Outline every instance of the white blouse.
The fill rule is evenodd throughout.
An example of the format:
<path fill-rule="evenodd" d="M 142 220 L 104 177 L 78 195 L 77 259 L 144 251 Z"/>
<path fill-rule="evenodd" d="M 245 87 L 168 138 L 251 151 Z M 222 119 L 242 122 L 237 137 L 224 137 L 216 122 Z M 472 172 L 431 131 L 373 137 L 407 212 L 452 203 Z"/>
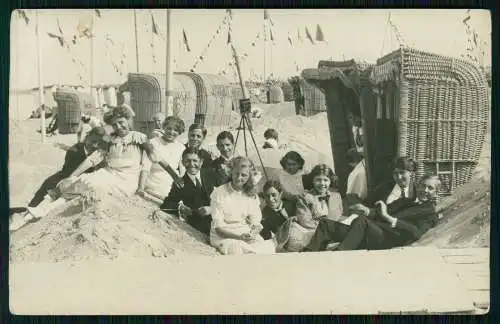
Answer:
<path fill-rule="evenodd" d="M 162 137 L 156 137 L 150 140 L 150 142 L 153 146 L 156 154 L 159 159 L 169 164 L 177 173 L 179 175 L 179 169 L 182 169 L 181 159 L 182 161 L 182 154 L 185 148 L 184 145 L 176 141 L 169 143 L 165 141 Z M 145 190 L 153 195 L 163 199 L 169 194 L 173 181 L 174 181 L 170 174 L 161 167 L 159 163 L 153 163 L 149 171 L 149 175 L 145 186 Z"/>
<path fill-rule="evenodd" d="M 293 195 L 295 196 L 303 194 L 304 192 L 302 177 L 304 175 L 304 171 L 300 170 L 295 174 L 290 174 L 284 170 L 280 170 L 278 174 L 278 179 L 282 187 L 283 191 L 287 194 Z"/>

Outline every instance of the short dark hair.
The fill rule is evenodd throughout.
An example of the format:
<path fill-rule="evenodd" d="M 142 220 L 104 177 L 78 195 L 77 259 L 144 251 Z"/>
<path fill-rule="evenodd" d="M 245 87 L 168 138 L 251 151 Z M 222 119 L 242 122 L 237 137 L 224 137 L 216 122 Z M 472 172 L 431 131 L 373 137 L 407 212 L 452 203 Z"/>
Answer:
<path fill-rule="evenodd" d="M 281 184 L 278 180 L 272 179 L 267 181 L 266 181 L 263 187 L 263 193 L 264 193 L 271 188 L 273 188 L 277 190 L 279 193 L 283 192 L 283 190 Z"/>
<path fill-rule="evenodd" d="M 311 184 L 315 176 L 322 175 L 327 176 L 330 180 L 330 189 L 331 189 L 337 188 L 337 177 L 335 174 L 332 169 L 325 164 L 318 164 L 313 168 L 309 174 L 309 177 L 311 182 Z"/>
<path fill-rule="evenodd" d="M 299 153 L 295 151 L 289 151 L 282 157 L 280 161 L 280 166 L 281 164 L 282 168 L 285 168 L 285 164 L 288 159 L 292 160 L 298 163 L 301 170 L 303 167 L 305 163 L 305 161 Z"/>
<path fill-rule="evenodd" d="M 104 127 L 102 127 L 98 126 L 100 127 L 95 127 L 90 130 L 87 134 L 86 137 L 93 136 L 99 137 L 103 137 L 106 135 L 106 131 Z"/>
<path fill-rule="evenodd" d="M 174 116 L 169 116 L 165 118 L 162 124 L 162 128 L 165 129 L 167 125 L 172 124 L 175 130 L 180 134 L 184 133 L 185 129 L 185 124 L 183 120 L 178 117 Z"/>
<path fill-rule="evenodd" d="M 278 140 L 278 133 L 275 129 L 271 128 L 268 128 L 264 133 L 264 138 L 267 139 L 273 138 L 272 139 Z"/>
<path fill-rule="evenodd" d="M 188 130 L 190 132 L 194 130 L 199 129 L 202 131 L 202 134 L 204 138 L 207 136 L 207 130 L 204 125 L 197 123 L 193 123 L 195 124 L 191 124 Z"/>
<path fill-rule="evenodd" d="M 189 154 L 196 154 L 202 161 L 203 159 L 203 158 L 200 153 L 200 150 L 195 148 L 187 148 L 183 151 L 182 155 L 182 159 L 183 159 Z"/>
<path fill-rule="evenodd" d="M 397 169 L 396 168 L 412 172 L 415 172 L 417 168 L 416 162 L 412 159 L 407 157 L 401 156 L 403 157 L 396 157 L 393 161 L 393 169 Z"/>
<path fill-rule="evenodd" d="M 228 131 L 223 131 L 217 135 L 216 142 L 219 142 L 221 140 L 228 139 L 233 145 L 234 143 L 234 138 L 232 134 Z"/>

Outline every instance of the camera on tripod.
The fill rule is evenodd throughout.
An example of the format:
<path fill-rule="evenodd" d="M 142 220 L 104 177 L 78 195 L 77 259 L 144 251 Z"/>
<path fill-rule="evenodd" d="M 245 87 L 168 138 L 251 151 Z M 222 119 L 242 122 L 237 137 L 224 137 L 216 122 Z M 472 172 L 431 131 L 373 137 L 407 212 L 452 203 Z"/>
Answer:
<path fill-rule="evenodd" d="M 251 112 L 251 103 L 250 99 L 240 99 L 239 102 L 240 114 L 243 115 L 250 114 Z"/>

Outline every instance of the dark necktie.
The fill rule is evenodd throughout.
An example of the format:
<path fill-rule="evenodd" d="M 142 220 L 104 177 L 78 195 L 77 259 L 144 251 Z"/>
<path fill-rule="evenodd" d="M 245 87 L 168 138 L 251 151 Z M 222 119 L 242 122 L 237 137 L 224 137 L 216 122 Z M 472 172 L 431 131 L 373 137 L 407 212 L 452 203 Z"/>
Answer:
<path fill-rule="evenodd" d="M 195 177 L 196 181 L 195 186 L 196 184 L 196 189 L 203 190 L 202 184 L 201 183 L 199 179 L 197 178 L 199 177 Z"/>
<path fill-rule="evenodd" d="M 407 198 L 406 196 L 406 194 L 404 189 L 401 190 L 401 194 L 400 198 L 404 198 L 402 199 Z"/>
<path fill-rule="evenodd" d="M 323 196 L 318 196 L 318 198 L 320 202 L 323 201 L 327 203 L 328 203 L 329 196 L 327 195 Z"/>

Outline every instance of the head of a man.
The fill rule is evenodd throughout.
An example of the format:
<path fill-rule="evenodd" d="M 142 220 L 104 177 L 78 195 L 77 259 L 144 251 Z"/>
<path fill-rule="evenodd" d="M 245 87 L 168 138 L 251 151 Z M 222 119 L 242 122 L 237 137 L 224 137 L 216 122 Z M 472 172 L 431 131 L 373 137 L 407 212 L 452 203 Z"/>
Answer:
<path fill-rule="evenodd" d="M 397 185 L 401 188 L 408 188 L 414 175 L 416 168 L 416 163 L 412 159 L 405 157 L 397 157 L 393 162 L 393 179 Z"/>
<path fill-rule="evenodd" d="M 188 148 L 183 151 L 182 156 L 182 162 L 185 168 L 186 168 L 186 172 L 191 175 L 197 175 L 199 172 L 203 163 L 203 159 L 201 157 L 199 153 L 199 150 L 194 148 Z"/>
<path fill-rule="evenodd" d="M 419 182 L 417 186 L 417 194 L 418 200 L 422 202 L 429 201 L 435 201 L 438 197 L 439 192 L 441 187 L 441 182 L 438 176 L 434 175 L 427 175 L 422 177 Z"/>

